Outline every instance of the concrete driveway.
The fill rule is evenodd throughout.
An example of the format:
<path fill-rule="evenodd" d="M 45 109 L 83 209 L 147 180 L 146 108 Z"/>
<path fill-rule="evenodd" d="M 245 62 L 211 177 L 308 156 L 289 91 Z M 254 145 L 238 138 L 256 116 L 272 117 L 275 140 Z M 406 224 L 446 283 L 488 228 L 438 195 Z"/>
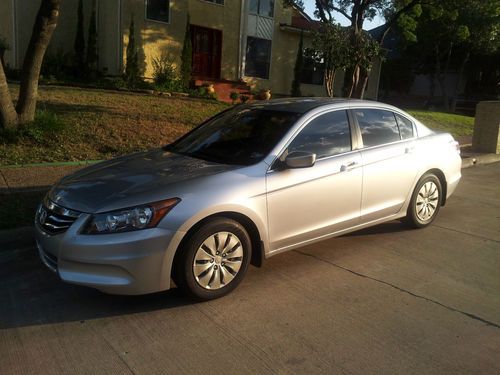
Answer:
<path fill-rule="evenodd" d="M 466 169 L 458 190 L 441 212 L 435 224 L 424 230 L 410 230 L 398 222 L 392 222 L 364 231 L 316 244 L 272 258 L 260 269 L 252 268 L 238 290 L 228 297 L 207 303 L 191 304 L 174 290 L 149 296 L 135 297 L 108 296 L 90 289 L 63 284 L 41 265 L 32 246 L 22 246 L 26 241 L 14 241 L 11 247 L 22 247 L 12 251 L 0 250 L 0 372 L 5 374 L 40 373 L 124 374 L 183 373 L 231 374 L 238 373 L 435 373 L 500 373 L 500 163 Z"/>

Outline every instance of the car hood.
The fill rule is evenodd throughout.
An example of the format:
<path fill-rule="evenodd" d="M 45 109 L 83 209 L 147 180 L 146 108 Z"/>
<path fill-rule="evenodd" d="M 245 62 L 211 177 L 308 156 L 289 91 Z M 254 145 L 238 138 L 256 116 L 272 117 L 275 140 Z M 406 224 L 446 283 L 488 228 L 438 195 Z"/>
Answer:
<path fill-rule="evenodd" d="M 209 176 L 237 168 L 237 166 L 214 163 L 169 152 L 159 149 L 151 151 L 137 153 L 114 159 L 85 168 L 64 178 L 50 190 L 49 197 L 52 201 L 64 207 L 83 212 L 92 213 L 108 211 L 156 201 L 174 197 L 168 195 L 175 191 L 171 186 L 190 180 Z"/>

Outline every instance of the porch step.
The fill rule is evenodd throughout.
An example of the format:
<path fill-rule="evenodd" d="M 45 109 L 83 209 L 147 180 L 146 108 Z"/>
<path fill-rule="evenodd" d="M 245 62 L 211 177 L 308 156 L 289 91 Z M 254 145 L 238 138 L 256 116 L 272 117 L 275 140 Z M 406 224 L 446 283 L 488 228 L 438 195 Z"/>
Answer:
<path fill-rule="evenodd" d="M 215 80 L 205 79 L 207 80 L 199 79 L 194 79 L 194 87 L 200 87 L 207 84 L 213 84 L 215 91 L 218 100 L 223 101 L 228 103 L 232 103 L 230 96 L 231 92 L 237 92 L 239 95 L 244 94 L 250 95 L 251 89 L 249 85 L 244 82 L 239 81 L 219 80 Z"/>

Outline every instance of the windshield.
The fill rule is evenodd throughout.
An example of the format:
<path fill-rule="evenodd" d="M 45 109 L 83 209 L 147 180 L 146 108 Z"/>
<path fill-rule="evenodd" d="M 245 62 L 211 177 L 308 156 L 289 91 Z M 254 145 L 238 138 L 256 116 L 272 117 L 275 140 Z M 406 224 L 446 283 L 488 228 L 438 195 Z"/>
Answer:
<path fill-rule="evenodd" d="M 301 113 L 253 108 L 236 108 L 220 114 L 194 130 L 167 147 L 166 150 L 201 159 L 226 164 L 249 165 L 259 162 L 267 155 L 301 115 Z"/>

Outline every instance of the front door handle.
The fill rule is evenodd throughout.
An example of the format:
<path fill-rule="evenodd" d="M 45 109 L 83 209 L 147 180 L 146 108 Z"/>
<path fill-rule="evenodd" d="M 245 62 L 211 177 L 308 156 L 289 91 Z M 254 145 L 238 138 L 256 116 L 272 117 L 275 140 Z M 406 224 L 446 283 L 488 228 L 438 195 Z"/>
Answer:
<path fill-rule="evenodd" d="M 342 172 L 348 171 L 356 167 L 359 164 L 356 162 L 352 161 L 342 165 L 340 169 L 341 173 Z"/>

